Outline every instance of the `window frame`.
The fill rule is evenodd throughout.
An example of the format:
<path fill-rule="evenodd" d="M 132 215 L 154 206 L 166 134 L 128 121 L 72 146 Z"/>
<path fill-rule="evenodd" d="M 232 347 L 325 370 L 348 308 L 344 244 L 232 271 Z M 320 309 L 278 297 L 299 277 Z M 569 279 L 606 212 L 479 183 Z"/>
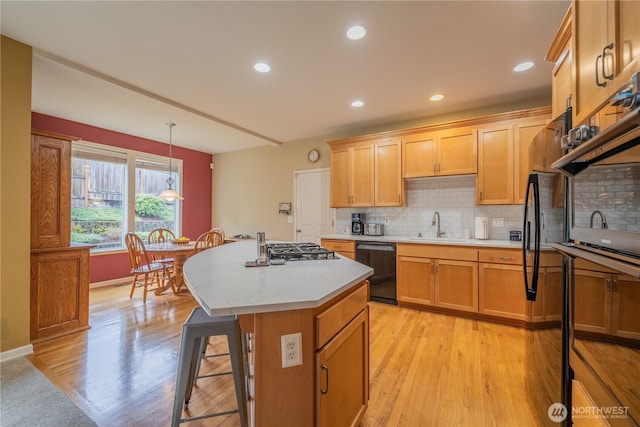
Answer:
<path fill-rule="evenodd" d="M 137 161 L 166 164 L 167 179 L 169 176 L 169 156 L 165 156 L 141 151 L 82 140 L 72 142 L 72 151 L 84 151 L 90 153 L 92 152 L 104 155 L 105 151 L 114 153 L 114 158 L 124 158 L 126 169 L 124 191 L 126 191 L 126 197 L 123 197 L 123 209 L 127 217 L 123 220 L 123 236 L 130 231 L 135 231 L 135 211 L 136 177 Z M 174 179 L 173 188 L 179 193 L 181 193 L 183 176 L 183 160 L 178 158 L 171 157 L 171 169 L 174 171 L 172 175 Z M 99 249 L 92 248 L 90 251 L 91 255 L 104 255 L 128 252 L 123 239 L 121 248 Z M 176 235 L 181 235 L 182 231 L 183 205 L 181 200 L 175 200 L 178 204 L 175 213 Z"/>

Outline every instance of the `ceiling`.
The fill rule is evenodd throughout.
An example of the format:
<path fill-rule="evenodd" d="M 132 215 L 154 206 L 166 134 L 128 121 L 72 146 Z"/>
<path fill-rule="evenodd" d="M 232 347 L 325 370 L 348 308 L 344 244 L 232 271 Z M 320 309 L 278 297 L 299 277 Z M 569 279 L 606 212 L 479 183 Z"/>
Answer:
<path fill-rule="evenodd" d="M 552 66 L 543 59 L 569 5 L 569 1 L 398 1 L 378 2 L 286 1 L 282 2 L 152 1 L 4 1 L 0 2 L 1 34 L 34 47 L 32 102 L 33 111 L 167 143 L 168 137 L 167 120 L 177 124 L 173 131 L 173 144 L 213 154 L 345 132 L 367 126 L 411 120 L 549 95 Z M 355 42 L 344 37 L 348 26 L 361 24 L 368 30 L 365 38 Z M 524 60 L 533 60 L 537 66 L 523 73 L 513 73 L 513 66 Z M 271 64 L 271 73 L 260 74 L 252 68 L 259 60 Z M 431 102 L 428 98 L 437 92 L 446 95 L 443 101 Z M 362 108 L 351 107 L 354 98 L 365 102 Z"/>

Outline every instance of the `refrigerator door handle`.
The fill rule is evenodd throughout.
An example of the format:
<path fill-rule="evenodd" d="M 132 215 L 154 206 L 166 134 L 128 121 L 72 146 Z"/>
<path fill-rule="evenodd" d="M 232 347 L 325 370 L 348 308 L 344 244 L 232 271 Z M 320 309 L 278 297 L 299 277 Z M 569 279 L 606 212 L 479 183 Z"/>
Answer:
<path fill-rule="evenodd" d="M 524 211 L 523 228 L 525 231 L 525 237 L 523 241 L 523 269 L 525 290 L 526 296 L 528 301 L 536 301 L 538 282 L 540 244 L 540 204 L 538 174 L 530 174 L 528 179 L 524 202 Z M 533 191 L 532 195 L 534 236 L 533 265 L 531 280 L 529 280 L 527 258 L 531 251 L 531 224 L 528 220 L 529 199 L 531 190 Z"/>

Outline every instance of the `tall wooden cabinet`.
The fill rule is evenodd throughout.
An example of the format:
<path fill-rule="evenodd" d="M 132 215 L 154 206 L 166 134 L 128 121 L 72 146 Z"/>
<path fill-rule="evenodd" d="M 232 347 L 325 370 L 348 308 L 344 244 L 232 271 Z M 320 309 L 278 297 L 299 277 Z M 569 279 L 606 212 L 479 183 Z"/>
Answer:
<path fill-rule="evenodd" d="M 31 238 L 30 330 L 32 342 L 47 339 L 88 328 L 89 266 L 89 246 L 70 246 L 70 216 L 71 142 L 74 138 L 41 131 L 33 130 L 31 146 Z"/>
<path fill-rule="evenodd" d="M 591 1 L 573 0 L 573 45 L 575 85 L 575 112 L 576 123 L 583 121 L 636 72 L 640 69 L 640 28 L 637 24 L 640 20 L 640 2 L 615 0 L 601 1 Z"/>

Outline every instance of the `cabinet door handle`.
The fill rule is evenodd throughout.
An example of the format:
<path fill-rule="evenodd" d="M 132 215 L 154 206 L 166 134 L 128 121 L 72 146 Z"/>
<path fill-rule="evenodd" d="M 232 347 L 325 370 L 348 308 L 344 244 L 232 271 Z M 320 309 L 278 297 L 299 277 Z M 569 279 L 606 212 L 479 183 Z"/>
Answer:
<path fill-rule="evenodd" d="M 602 82 L 600 82 L 599 77 L 599 73 L 598 64 L 601 59 L 602 61 L 603 66 L 602 64 L 603 74 L 604 72 L 604 59 L 602 54 L 601 54 L 596 57 L 595 64 L 595 77 L 597 86 L 602 87 L 606 87 L 607 84 L 606 81 Z"/>
<path fill-rule="evenodd" d="M 513 261 L 514 259 L 514 257 L 512 256 L 501 256 L 499 257 L 501 260 L 508 261 Z"/>
<path fill-rule="evenodd" d="M 606 74 L 606 64 L 607 50 L 612 50 L 615 44 L 611 43 L 610 44 L 604 47 L 602 53 L 602 74 L 605 79 L 609 80 L 613 80 L 614 76 L 613 72 L 609 75 Z M 606 81 L 605 84 L 606 86 Z"/>
<path fill-rule="evenodd" d="M 610 292 L 611 290 L 611 280 L 609 279 L 606 280 L 607 287 L 607 291 Z"/>
<path fill-rule="evenodd" d="M 321 389 L 321 394 L 326 394 L 328 393 L 329 385 L 329 370 L 327 366 L 323 364 L 322 366 L 321 364 L 321 369 L 324 371 L 326 371 L 326 387 L 323 389 Z"/>
<path fill-rule="evenodd" d="M 617 280 L 613 280 L 612 283 L 613 292 L 617 292 Z"/>

